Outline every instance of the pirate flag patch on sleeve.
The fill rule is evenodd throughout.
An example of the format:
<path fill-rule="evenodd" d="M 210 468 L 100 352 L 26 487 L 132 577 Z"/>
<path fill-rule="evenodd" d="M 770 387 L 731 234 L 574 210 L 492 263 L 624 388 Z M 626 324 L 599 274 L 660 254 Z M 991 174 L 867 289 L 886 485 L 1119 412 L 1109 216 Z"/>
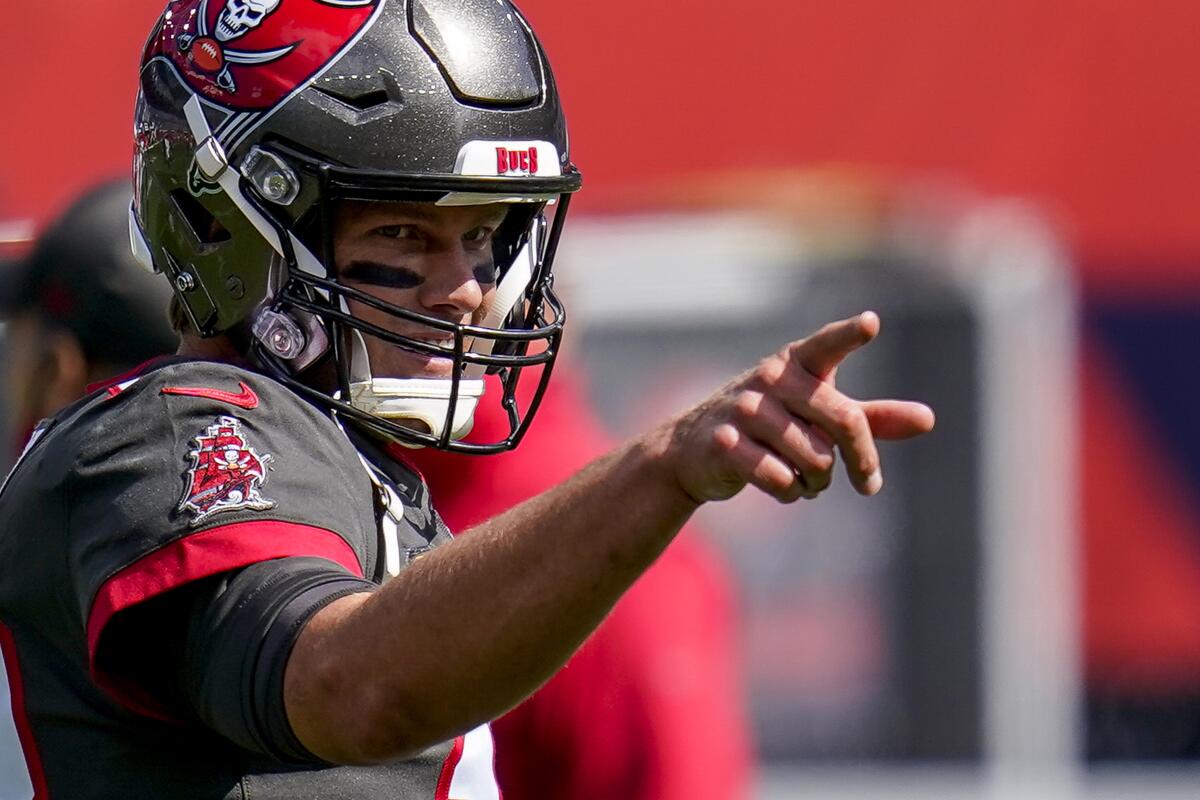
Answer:
<path fill-rule="evenodd" d="M 260 454 L 251 447 L 242 432 L 240 419 L 230 416 L 220 416 L 191 442 L 195 447 L 186 455 L 192 464 L 185 474 L 185 490 L 177 510 L 191 513 L 190 525 L 194 527 L 211 516 L 225 511 L 246 510 L 262 511 L 274 508 L 276 503 L 263 495 L 262 488 L 267 482 L 273 458 L 270 454 Z"/>

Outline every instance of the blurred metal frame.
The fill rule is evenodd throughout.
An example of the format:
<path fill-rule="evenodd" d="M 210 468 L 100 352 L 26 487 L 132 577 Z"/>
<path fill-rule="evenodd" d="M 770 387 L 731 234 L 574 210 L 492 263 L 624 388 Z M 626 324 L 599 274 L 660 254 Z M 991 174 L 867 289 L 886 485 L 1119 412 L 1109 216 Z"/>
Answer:
<path fill-rule="evenodd" d="M 621 354 L 665 368 L 689 360 L 699 328 L 750 331 L 761 343 L 759 356 L 778 344 L 781 317 L 800 335 L 803 324 L 886 302 L 898 279 L 941 288 L 943 299 L 958 297 L 962 307 L 939 322 L 942 332 L 884 313 L 885 336 L 878 344 L 890 358 L 920 358 L 935 337 L 953 328 L 952 355 L 933 354 L 927 363 L 911 362 L 915 373 L 953 370 L 965 387 L 957 402 L 973 406 L 974 422 L 955 429 L 963 455 L 942 463 L 890 449 L 884 457 L 894 468 L 897 457 L 910 468 L 975 471 L 973 496 L 953 513 L 960 519 L 973 514 L 977 553 L 968 546 L 953 558 L 978 561 L 958 608 L 949 611 L 958 632 L 975 623 L 976 678 L 959 677 L 978 692 L 975 745 L 946 736 L 892 751 L 769 764 L 761 789 L 762 797 L 1113 797 L 1146 774 L 1162 797 L 1186 796 L 1195 774 L 1175 768 L 1156 772 L 1084 769 L 1079 614 L 1077 296 L 1069 261 L 1043 217 L 1025 203 L 962 196 L 959 203 L 931 204 L 932 215 L 884 224 L 856 241 L 831 242 L 819 233 L 740 210 L 576 219 L 564 240 L 559 281 L 576 314 L 568 339 L 591 370 L 603 411 L 620 432 L 642 424 L 622 417 L 621 396 L 654 388 L 636 377 L 623 382 L 612 362 Z M 859 280 L 857 299 L 820 285 L 830 265 L 875 260 L 875 285 Z M 947 499 L 919 490 L 906 500 L 910 525 L 934 524 Z M 936 538 L 918 531 L 908 540 L 914 581 L 934 577 L 925 554 L 940 546 Z M 916 642 L 945 635 L 933 624 L 897 619 L 893 635 Z M 907 680 L 905 692 L 936 699 L 937 681 Z M 947 596 L 940 590 L 908 606 L 909 611 L 941 605 Z M 863 376 L 848 364 L 843 380 L 860 389 Z M 907 483 L 893 468 L 888 483 Z M 876 367 L 885 356 L 868 356 L 863 359 Z"/>

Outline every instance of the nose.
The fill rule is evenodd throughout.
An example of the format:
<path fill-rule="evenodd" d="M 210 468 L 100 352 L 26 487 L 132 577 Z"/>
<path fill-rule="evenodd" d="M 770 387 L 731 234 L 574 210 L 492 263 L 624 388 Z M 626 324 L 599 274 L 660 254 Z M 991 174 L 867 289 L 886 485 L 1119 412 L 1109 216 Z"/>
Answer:
<path fill-rule="evenodd" d="M 435 316 L 458 321 L 478 310 L 483 301 L 483 291 L 474 274 L 478 254 L 470 254 L 460 247 L 455 247 L 433 254 L 433 266 L 419 290 L 419 301 L 423 307 Z"/>

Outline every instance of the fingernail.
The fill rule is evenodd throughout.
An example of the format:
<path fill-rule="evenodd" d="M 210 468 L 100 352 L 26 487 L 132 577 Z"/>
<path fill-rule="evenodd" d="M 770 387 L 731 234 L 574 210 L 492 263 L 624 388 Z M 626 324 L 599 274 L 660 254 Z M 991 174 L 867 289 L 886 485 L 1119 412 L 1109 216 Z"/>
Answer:
<path fill-rule="evenodd" d="M 865 483 L 866 494 L 872 496 L 878 493 L 881 489 L 883 485 L 883 480 L 881 472 L 877 470 L 869 475 Z"/>

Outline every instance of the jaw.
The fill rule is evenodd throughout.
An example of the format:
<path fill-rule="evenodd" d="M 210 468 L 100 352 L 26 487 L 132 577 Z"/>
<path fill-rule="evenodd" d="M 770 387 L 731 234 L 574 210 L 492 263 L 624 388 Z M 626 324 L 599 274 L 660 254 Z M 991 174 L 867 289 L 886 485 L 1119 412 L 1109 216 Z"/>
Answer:
<path fill-rule="evenodd" d="M 477 405 L 485 390 L 485 382 L 481 379 L 461 379 L 457 385 L 457 393 L 453 400 L 453 414 L 451 419 L 451 402 L 455 387 L 453 380 L 434 378 L 374 378 L 352 383 L 350 403 L 357 408 L 378 417 L 439 438 L 443 436 L 449 423 L 450 439 L 456 441 L 468 435 L 472 428 Z M 406 446 L 417 446 L 401 441 Z"/>

